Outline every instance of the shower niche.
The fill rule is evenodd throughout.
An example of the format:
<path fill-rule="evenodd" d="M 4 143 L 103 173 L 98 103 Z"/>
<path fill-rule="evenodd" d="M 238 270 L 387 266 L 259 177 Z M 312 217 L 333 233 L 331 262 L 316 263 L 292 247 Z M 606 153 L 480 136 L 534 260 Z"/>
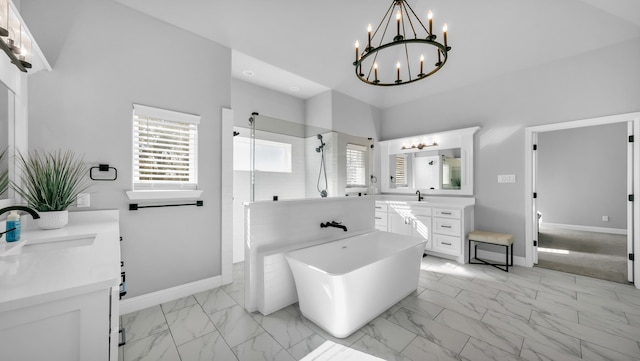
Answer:
<path fill-rule="evenodd" d="M 327 129 L 284 120 L 254 113 L 250 117 L 245 126 L 234 126 L 234 199 L 245 201 L 270 201 L 307 198 L 338 197 L 371 193 L 372 155 L 372 140 L 365 137 L 355 136 Z"/>
<path fill-rule="evenodd" d="M 480 127 L 467 128 L 443 132 L 389 140 L 380 142 L 381 156 L 381 188 L 383 193 L 406 193 L 413 194 L 419 191 L 424 194 L 461 195 L 473 195 L 473 165 L 474 135 Z"/>

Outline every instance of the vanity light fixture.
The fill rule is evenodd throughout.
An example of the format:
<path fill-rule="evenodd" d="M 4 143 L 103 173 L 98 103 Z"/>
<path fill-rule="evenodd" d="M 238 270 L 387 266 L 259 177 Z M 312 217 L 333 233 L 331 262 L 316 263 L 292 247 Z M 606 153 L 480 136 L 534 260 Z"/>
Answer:
<path fill-rule="evenodd" d="M 420 144 L 413 144 L 409 147 L 405 145 L 404 144 L 401 148 L 401 150 L 414 149 L 422 149 L 428 147 L 438 146 L 438 143 L 434 141 L 432 144 L 418 143 Z"/>
<path fill-rule="evenodd" d="M 0 41 L 0 48 L 5 52 L 12 62 L 20 71 L 25 72 L 32 67 L 31 61 L 32 51 L 32 41 L 27 31 L 25 31 L 19 20 L 12 12 L 8 0 L 0 0 L 0 35 L 2 38 Z"/>
<path fill-rule="evenodd" d="M 448 53 L 451 49 L 447 42 L 447 24 L 443 25 L 443 43 L 436 41 L 437 37 L 433 32 L 433 13 L 429 10 L 427 28 L 410 6 L 406 0 L 392 0 L 392 3 L 373 33 L 371 25 L 368 26 L 367 44 L 361 54 L 359 41 L 355 41 L 355 59 L 354 63 L 356 76 L 362 81 L 368 84 L 380 86 L 389 86 L 407 84 L 426 78 L 441 69 L 447 61 Z M 395 29 L 389 29 L 393 16 L 395 20 Z M 434 67 L 425 66 L 425 61 L 434 62 Z"/>

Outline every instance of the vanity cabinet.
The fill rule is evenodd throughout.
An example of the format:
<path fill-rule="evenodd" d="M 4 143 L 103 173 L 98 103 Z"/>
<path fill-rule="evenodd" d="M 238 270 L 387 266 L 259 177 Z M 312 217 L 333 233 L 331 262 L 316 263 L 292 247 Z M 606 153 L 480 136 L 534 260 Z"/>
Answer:
<path fill-rule="evenodd" d="M 23 245 L 16 253 L 0 257 L 0 359 L 17 361 L 24 360 L 51 360 L 55 361 L 92 360 L 116 361 L 118 357 L 120 259 L 119 238 L 119 213 L 116 209 L 99 211 L 69 212 L 69 225 L 61 229 L 53 230 L 23 229 L 22 238 Z"/>
<path fill-rule="evenodd" d="M 465 263 L 468 250 L 465 246 L 466 235 L 473 230 L 473 198 L 469 201 L 460 201 L 456 204 L 448 204 L 444 203 L 438 204 L 427 202 L 376 201 L 376 229 L 421 238 L 427 241 L 424 252 L 447 258 L 452 258 L 461 263 Z"/>

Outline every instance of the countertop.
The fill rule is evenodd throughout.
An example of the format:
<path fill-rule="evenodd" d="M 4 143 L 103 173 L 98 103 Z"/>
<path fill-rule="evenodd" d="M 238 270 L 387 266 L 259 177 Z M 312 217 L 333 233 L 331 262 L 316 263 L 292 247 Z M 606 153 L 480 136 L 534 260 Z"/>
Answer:
<path fill-rule="evenodd" d="M 389 204 L 398 202 L 405 203 L 408 205 L 418 205 L 430 207 L 436 206 L 437 207 L 466 207 L 475 205 L 475 197 L 457 197 L 435 196 L 431 196 L 423 195 L 423 201 L 417 201 L 417 195 L 410 195 L 382 194 L 378 194 L 373 197 L 375 197 L 376 202 L 385 202 Z"/>
<path fill-rule="evenodd" d="M 0 312 L 2 312 L 107 288 L 119 285 L 120 277 L 119 210 L 103 210 L 101 211 L 69 212 L 69 224 L 61 229 L 53 230 L 39 230 L 31 219 L 27 222 L 23 219 L 23 228 L 20 242 L 24 242 L 23 246 L 12 254 L 0 257 Z M 72 246 L 60 247 L 60 241 L 68 241 Z M 6 248 L 7 244 L 3 237 L 0 241 L 0 247 Z"/>

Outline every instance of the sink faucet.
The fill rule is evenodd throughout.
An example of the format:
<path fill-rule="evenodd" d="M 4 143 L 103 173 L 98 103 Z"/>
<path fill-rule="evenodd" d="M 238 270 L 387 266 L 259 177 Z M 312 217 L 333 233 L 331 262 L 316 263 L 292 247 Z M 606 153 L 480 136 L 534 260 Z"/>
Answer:
<path fill-rule="evenodd" d="M 338 222 L 332 221 L 331 222 L 321 223 L 320 226 L 322 228 L 332 227 L 339 228 L 343 229 L 346 233 L 347 229 L 347 227 Z"/>
<path fill-rule="evenodd" d="M 418 196 L 418 201 L 422 201 L 424 197 L 422 196 L 420 191 L 418 190 L 417 189 L 416 193 Z"/>
<path fill-rule="evenodd" d="M 7 212 L 14 210 L 24 211 L 32 215 L 33 219 L 39 219 L 40 217 L 38 213 L 33 209 L 25 206 L 11 206 L 0 209 L 0 215 L 1 215 Z M 13 231 L 15 228 L 0 232 L 0 238 L 4 234 L 8 232 Z"/>

